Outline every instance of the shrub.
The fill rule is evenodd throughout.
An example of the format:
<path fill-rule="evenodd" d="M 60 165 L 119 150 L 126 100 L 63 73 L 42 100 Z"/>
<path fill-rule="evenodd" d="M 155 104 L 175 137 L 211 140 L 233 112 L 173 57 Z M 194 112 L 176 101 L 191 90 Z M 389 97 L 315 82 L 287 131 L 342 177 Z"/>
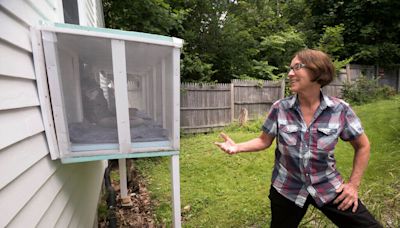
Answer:
<path fill-rule="evenodd" d="M 391 87 L 387 86 L 379 86 L 378 82 L 379 78 L 373 79 L 366 78 L 365 76 L 360 76 L 355 82 L 351 83 L 345 83 L 342 91 L 343 95 L 343 99 L 352 104 L 358 105 L 368 103 L 378 99 L 386 98 L 394 95 L 395 93 Z"/>

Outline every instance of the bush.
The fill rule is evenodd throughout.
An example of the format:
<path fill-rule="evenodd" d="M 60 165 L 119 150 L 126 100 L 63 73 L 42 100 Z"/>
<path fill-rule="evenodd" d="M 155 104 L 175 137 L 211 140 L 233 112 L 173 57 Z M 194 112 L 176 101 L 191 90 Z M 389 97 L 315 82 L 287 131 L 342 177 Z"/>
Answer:
<path fill-rule="evenodd" d="M 373 79 L 369 79 L 364 76 L 360 76 L 355 82 L 351 83 L 345 83 L 342 91 L 343 95 L 343 99 L 352 104 L 358 105 L 368 103 L 374 101 L 378 99 L 387 98 L 395 94 L 394 90 L 388 86 L 379 86 L 378 82 L 379 78 Z"/>

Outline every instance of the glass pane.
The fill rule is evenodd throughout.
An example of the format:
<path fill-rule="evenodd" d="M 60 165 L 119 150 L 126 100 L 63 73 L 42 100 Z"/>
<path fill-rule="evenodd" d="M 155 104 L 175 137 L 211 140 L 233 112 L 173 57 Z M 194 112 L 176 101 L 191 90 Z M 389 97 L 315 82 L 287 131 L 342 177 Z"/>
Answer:
<path fill-rule="evenodd" d="M 66 34 L 57 34 L 57 40 L 61 78 L 62 84 L 66 116 L 69 132 L 70 141 L 74 151 L 74 145 L 89 144 L 97 144 L 97 146 L 92 146 L 90 150 L 110 149 L 109 144 L 118 145 L 118 138 L 113 78 L 111 43 L 109 39 Z M 111 149 L 118 149 L 118 147 Z M 84 148 L 83 150 L 89 150 Z"/>

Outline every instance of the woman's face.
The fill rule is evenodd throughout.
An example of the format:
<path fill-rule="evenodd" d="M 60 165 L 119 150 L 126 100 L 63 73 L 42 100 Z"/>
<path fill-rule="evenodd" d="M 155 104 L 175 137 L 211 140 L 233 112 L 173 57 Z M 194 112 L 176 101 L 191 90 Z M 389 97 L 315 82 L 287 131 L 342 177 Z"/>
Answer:
<path fill-rule="evenodd" d="M 308 69 L 307 69 L 306 65 L 302 63 L 298 57 L 297 56 L 291 61 L 290 68 L 288 74 L 290 89 L 292 92 L 296 93 L 300 93 L 306 91 L 311 88 L 317 86 L 321 86 L 316 82 L 312 82 L 312 72 Z"/>

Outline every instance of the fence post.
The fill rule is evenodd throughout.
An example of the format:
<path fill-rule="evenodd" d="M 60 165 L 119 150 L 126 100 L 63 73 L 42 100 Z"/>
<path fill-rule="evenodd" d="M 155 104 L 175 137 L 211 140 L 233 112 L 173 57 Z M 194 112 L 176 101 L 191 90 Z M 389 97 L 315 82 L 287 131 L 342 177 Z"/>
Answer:
<path fill-rule="evenodd" d="M 397 69 L 398 75 L 397 74 L 398 78 L 398 83 L 397 88 L 397 92 L 400 92 L 400 68 Z"/>
<path fill-rule="evenodd" d="M 231 124 L 234 120 L 234 82 L 231 81 L 230 85 L 230 89 L 231 103 Z"/>
<path fill-rule="evenodd" d="M 349 83 L 351 83 L 351 77 L 350 72 L 351 74 L 350 68 L 351 70 L 350 65 L 351 64 L 346 64 L 346 80 L 347 78 L 346 82 Z"/>
<path fill-rule="evenodd" d="M 281 85 L 280 98 L 281 99 L 285 97 L 285 80 L 284 77 L 281 81 Z"/>

